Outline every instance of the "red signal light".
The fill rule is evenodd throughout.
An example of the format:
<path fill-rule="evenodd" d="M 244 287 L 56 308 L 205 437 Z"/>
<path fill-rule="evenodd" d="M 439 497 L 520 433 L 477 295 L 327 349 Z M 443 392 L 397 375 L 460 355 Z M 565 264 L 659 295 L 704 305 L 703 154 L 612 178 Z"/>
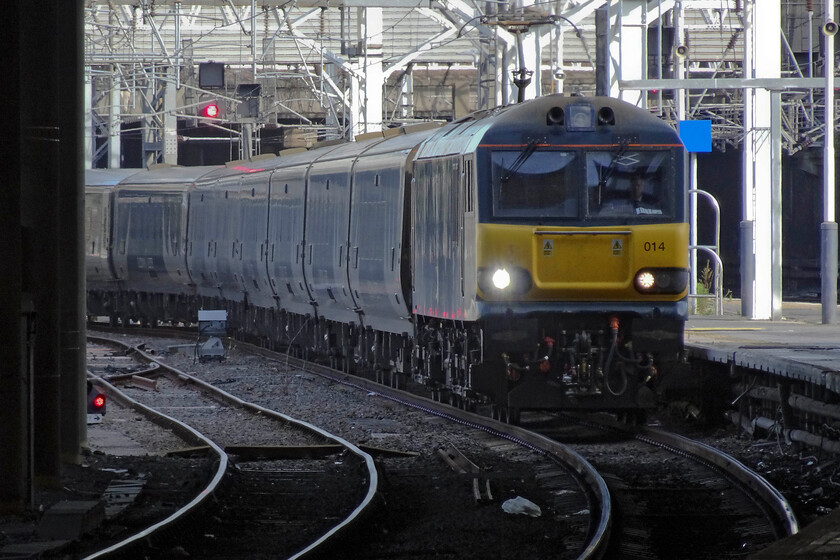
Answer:
<path fill-rule="evenodd" d="M 99 387 L 94 386 L 89 380 L 87 383 L 87 414 L 92 415 L 104 415 L 106 411 L 106 396 Z"/>
<path fill-rule="evenodd" d="M 201 110 L 201 115 L 208 118 L 218 118 L 220 113 L 220 109 L 218 104 L 215 101 L 204 106 Z"/>

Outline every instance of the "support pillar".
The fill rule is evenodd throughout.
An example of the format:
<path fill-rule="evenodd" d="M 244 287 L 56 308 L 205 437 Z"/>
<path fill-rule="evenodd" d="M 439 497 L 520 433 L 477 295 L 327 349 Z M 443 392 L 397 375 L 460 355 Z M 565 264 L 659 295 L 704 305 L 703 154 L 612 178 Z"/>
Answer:
<path fill-rule="evenodd" d="M 83 81 L 84 45 L 84 28 L 83 11 L 73 3 L 59 2 L 59 27 L 56 40 L 58 47 L 56 70 L 60 81 L 59 140 L 60 150 L 57 164 L 59 169 L 57 203 L 59 207 L 58 240 L 59 318 L 60 409 L 59 413 L 60 459 L 67 463 L 79 463 L 82 443 L 87 441 L 86 406 L 86 351 L 84 243 L 84 183 L 83 112 L 78 110 L 84 103 Z"/>
<path fill-rule="evenodd" d="M 619 80 L 637 80 L 646 79 L 646 61 L 647 27 L 644 18 L 647 10 L 645 0 L 624 0 L 616 5 L 606 4 L 606 33 L 608 61 L 606 67 L 608 74 L 608 95 L 641 107 L 645 107 L 645 92 L 639 90 L 619 89 Z"/>
<path fill-rule="evenodd" d="M 22 170 L 22 146 L 18 136 L 20 130 L 29 135 L 32 123 L 24 118 L 22 108 L 23 99 L 32 93 L 37 67 L 24 61 L 22 39 L 36 24 L 36 18 L 28 18 L 24 24 L 22 13 L 30 10 L 17 2 L 8 5 L 0 22 L 0 33 L 4 38 L 4 48 L 8 56 L 4 79 L 8 81 L 0 91 L 0 99 L 7 110 L 7 125 L 12 132 L 0 138 L 0 147 L 5 155 L 6 165 L 0 166 L 0 184 L 5 185 L 0 191 L 0 223 L 4 224 L 4 241 L 0 250 L 6 272 L 0 279 L 0 311 L 6 319 L 0 322 L 0 393 L 3 397 L 3 404 L 0 408 L 0 473 L 0 513 L 18 513 L 33 506 L 32 483 L 32 448 L 29 383 L 31 365 L 28 360 L 27 341 L 30 334 L 31 304 L 28 300 L 23 271 L 21 193 L 24 188 Z"/>
<path fill-rule="evenodd" d="M 85 72 L 84 85 L 84 113 L 85 117 L 83 125 L 85 144 L 85 166 L 88 170 L 93 167 L 93 156 L 96 150 L 93 125 L 94 109 L 92 105 L 93 94 L 92 87 L 93 89 L 91 68 L 88 67 Z"/>
<path fill-rule="evenodd" d="M 166 70 L 166 77 L 164 85 L 164 90 L 163 111 L 164 109 L 162 134 L 163 142 L 163 162 L 172 165 L 177 165 L 178 159 L 177 121 L 176 112 L 177 105 L 176 86 L 176 80 L 178 68 L 168 67 Z"/>
<path fill-rule="evenodd" d="M 834 103 L 834 35 L 829 33 L 824 35 L 824 60 L 829 62 L 824 65 L 826 81 L 825 94 L 825 116 L 826 130 L 824 140 L 823 165 L 823 175 L 824 221 L 821 228 L 822 240 L 822 259 L 821 276 L 822 292 L 821 296 L 822 310 L 822 323 L 827 324 L 835 324 L 837 315 L 837 277 L 838 273 L 837 242 L 837 225 L 835 221 L 835 167 L 834 130 L 835 126 Z M 825 0 L 825 23 L 835 22 L 835 0 Z"/>
<path fill-rule="evenodd" d="M 382 15 L 382 8 L 364 8 L 362 19 L 363 26 L 360 35 L 360 44 L 364 50 L 364 97 L 364 125 L 363 132 L 377 132 L 382 130 L 383 95 L 384 77 L 382 65 L 383 48 L 382 41 L 383 20 Z"/>
<path fill-rule="evenodd" d="M 749 317 L 753 316 L 754 292 L 753 280 L 755 276 L 754 235 L 753 231 L 754 223 L 750 220 L 745 220 L 740 222 L 740 252 L 741 288 L 741 312 L 742 316 Z"/>
<path fill-rule="evenodd" d="M 771 93 L 765 89 L 747 88 L 744 92 L 744 122 L 745 128 L 743 174 L 743 218 L 754 222 L 754 241 L 755 269 L 753 278 L 742 278 L 742 283 L 753 283 L 752 319 L 771 319 L 773 314 L 773 259 L 772 190 L 773 172 Z M 745 1 L 744 67 L 747 78 L 780 78 L 781 50 L 780 26 L 781 10 L 778 2 L 762 2 L 761 9 L 757 9 L 756 0 Z"/>
<path fill-rule="evenodd" d="M 33 392 L 33 431 L 36 444 L 33 448 L 35 484 L 46 487 L 57 488 L 60 481 L 60 396 L 61 370 L 59 346 L 60 276 L 59 234 L 62 150 L 77 148 L 61 144 L 68 133 L 61 112 L 66 111 L 78 114 L 83 102 L 80 97 L 72 107 L 64 105 L 63 91 L 66 78 L 72 74 L 71 83 L 83 78 L 60 65 L 66 60 L 68 47 L 60 40 L 73 37 L 66 26 L 75 25 L 76 17 L 67 22 L 65 16 L 79 9 L 75 3 L 66 5 L 58 0 L 52 0 L 23 16 L 41 22 L 27 21 L 23 26 L 30 31 L 21 34 L 22 53 L 27 53 L 24 65 L 40 69 L 40 79 L 36 92 L 34 87 L 22 91 L 21 110 L 23 129 L 31 131 L 22 141 L 22 248 L 27 260 L 25 278 L 33 298 L 35 316 Z M 32 84 L 31 80 L 22 79 L 23 84 Z M 69 51 L 76 47 L 72 42 Z"/>
<path fill-rule="evenodd" d="M 837 285 L 836 276 L 838 268 L 838 224 L 834 221 L 821 223 L 821 251 L 822 273 L 821 279 L 822 291 L 822 324 L 836 324 L 837 306 Z"/>
<path fill-rule="evenodd" d="M 350 64 L 354 70 L 348 77 L 350 94 L 349 97 L 349 104 L 346 108 L 345 121 L 345 139 L 351 140 L 364 130 L 362 121 L 361 100 L 361 84 L 356 72 L 360 69 L 361 64 L 359 61 L 355 61 Z"/>
<path fill-rule="evenodd" d="M 112 70 L 113 74 L 110 93 L 108 137 L 108 167 L 112 169 L 117 169 L 121 167 L 121 80 L 115 65 Z"/>
<path fill-rule="evenodd" d="M 771 319 L 776 320 L 782 320 L 782 187 L 781 94 L 780 90 L 770 92 L 771 100 L 770 130 L 771 144 L 770 219 L 771 243 L 770 255 L 771 267 Z"/>

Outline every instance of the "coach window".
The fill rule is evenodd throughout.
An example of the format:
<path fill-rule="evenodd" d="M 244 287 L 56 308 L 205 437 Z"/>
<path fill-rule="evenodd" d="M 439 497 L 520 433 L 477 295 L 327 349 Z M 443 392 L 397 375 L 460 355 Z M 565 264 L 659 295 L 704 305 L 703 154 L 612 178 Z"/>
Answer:
<path fill-rule="evenodd" d="M 529 144 L 519 151 L 496 151 L 492 153 L 493 214 L 497 217 L 521 217 L 574 218 L 578 216 L 578 200 L 574 169 L 575 152 L 543 151 L 537 150 L 534 145 Z"/>

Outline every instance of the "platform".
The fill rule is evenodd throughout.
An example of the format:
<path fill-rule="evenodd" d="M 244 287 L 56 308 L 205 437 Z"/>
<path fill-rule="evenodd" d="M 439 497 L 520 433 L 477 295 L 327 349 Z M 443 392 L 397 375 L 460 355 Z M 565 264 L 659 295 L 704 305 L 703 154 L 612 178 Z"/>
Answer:
<path fill-rule="evenodd" d="M 817 303 L 783 303 L 782 319 L 777 321 L 749 319 L 741 316 L 740 300 L 725 301 L 723 316 L 692 316 L 686 326 L 685 343 L 690 356 L 768 372 L 785 377 L 807 380 L 840 393 L 840 324 L 822 324 L 822 306 Z M 779 541 L 754 555 L 749 556 L 749 560 L 840 559 L 840 508 L 804 528 L 798 534 Z"/>
<path fill-rule="evenodd" d="M 817 303 L 783 303 L 782 320 L 753 320 L 740 315 L 740 300 L 725 301 L 723 316 L 692 316 L 686 325 L 685 342 L 689 356 L 724 363 L 733 363 L 737 366 L 763 371 L 791 378 L 807 381 L 840 393 L 840 324 L 822 324 L 822 306 Z"/>

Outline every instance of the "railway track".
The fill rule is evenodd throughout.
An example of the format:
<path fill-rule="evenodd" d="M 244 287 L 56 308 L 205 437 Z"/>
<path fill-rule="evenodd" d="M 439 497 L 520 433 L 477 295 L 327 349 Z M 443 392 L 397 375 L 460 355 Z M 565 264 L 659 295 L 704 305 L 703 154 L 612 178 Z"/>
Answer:
<path fill-rule="evenodd" d="M 608 554 L 610 558 L 629 560 L 658 558 L 741 558 L 797 531 L 797 522 L 786 499 L 762 478 L 732 457 L 712 447 L 666 431 L 645 427 L 629 427 L 604 418 L 584 419 L 565 415 L 560 426 L 550 422 L 538 422 L 531 426 L 562 441 L 574 440 L 576 448 L 593 463 L 606 480 L 616 505 L 614 531 Z M 613 452 L 605 452 L 611 445 Z"/>
<path fill-rule="evenodd" d="M 620 425 L 576 427 L 564 436 L 546 432 L 539 435 L 544 426 L 510 426 L 401 390 L 392 389 L 375 383 L 236 342 L 237 348 L 287 366 L 362 390 L 449 421 L 480 430 L 485 447 L 521 446 L 553 457 L 558 466 L 569 460 L 573 466 L 544 467 L 536 478 L 554 483 L 563 477 L 557 472 L 574 471 L 575 482 L 564 482 L 546 490 L 546 494 L 575 497 L 551 505 L 555 512 L 588 511 L 586 523 L 570 515 L 562 516 L 563 531 L 575 535 L 553 548 L 566 551 L 560 557 L 595 558 L 606 553 L 609 558 L 717 558 L 740 557 L 796 530 L 796 521 L 783 497 L 759 477 L 733 459 L 699 443 L 665 433 Z M 476 504 L 484 489 L 504 488 L 517 473 L 502 470 L 489 475 L 462 466 L 466 497 L 472 495 Z M 417 490 L 418 473 L 411 468 L 391 467 L 388 478 L 392 490 L 422 502 L 422 491 Z M 348 546 L 368 546 L 374 557 L 402 557 L 409 552 L 422 559 L 424 551 L 394 549 L 388 538 L 380 539 L 362 531 L 366 545 L 349 538 Z M 587 461 L 554 440 L 569 442 L 586 457 L 590 438 L 620 442 L 622 450 L 605 454 L 598 452 Z M 400 528 L 381 521 L 372 523 L 372 531 L 391 535 L 402 532 L 399 538 L 423 540 L 404 526 Z M 430 557 L 463 557 L 463 548 L 427 550 Z M 567 486 L 589 486 L 585 500 Z M 606 483 L 593 471 L 588 463 L 603 471 Z M 671 470 L 683 473 L 683 477 L 666 478 Z M 288 390 L 288 379 L 273 392 Z M 430 531 L 429 527 L 416 523 L 416 531 Z M 490 523 L 481 522 L 485 532 Z M 601 435 L 585 435 L 588 430 Z M 411 515 L 410 509 L 398 515 Z M 440 449 L 442 455 L 452 451 Z"/>
<path fill-rule="evenodd" d="M 601 555 L 609 533 L 610 499 L 604 483 L 585 461 L 565 446 L 522 429 L 497 422 L 407 393 L 312 364 L 296 363 L 284 356 L 251 347 L 247 351 L 260 354 L 245 366 L 232 365 L 239 359 L 199 368 L 205 385 L 223 384 L 238 395 L 242 386 L 250 386 L 263 396 L 266 407 L 282 393 L 298 401 L 309 397 L 292 387 L 311 375 L 333 384 L 333 391 L 351 391 L 369 399 L 372 394 L 389 409 L 413 416 L 425 438 L 447 430 L 474 433 L 459 445 L 479 467 L 483 488 L 489 489 L 490 499 L 475 501 L 472 473 L 454 473 L 440 458 L 436 448 L 425 446 L 435 464 L 419 466 L 407 455 L 378 460 L 385 486 L 382 492 L 386 510 L 369 517 L 365 525 L 339 538 L 341 550 L 356 550 L 355 556 L 337 557 L 394 558 L 464 558 L 499 553 L 499 547 L 510 547 L 512 557 L 545 558 L 596 558 Z M 520 492 L 538 501 L 544 513 L 539 519 L 505 513 L 502 506 Z M 169 391 L 160 382 L 156 392 L 141 389 L 166 409 L 167 405 L 159 394 Z M 264 371 L 251 371 L 254 361 L 261 363 Z M 294 368 L 292 373 L 280 374 L 287 365 Z M 304 408 L 313 409 L 312 403 L 301 402 Z M 354 421 L 363 424 L 367 419 L 357 417 Z M 231 367 L 236 371 L 236 379 L 231 379 Z M 182 406 L 194 406 L 181 399 Z M 236 351 L 245 351 L 238 342 Z"/>
<path fill-rule="evenodd" d="M 117 543 L 87 556 L 95 559 L 116 554 L 140 554 L 147 558 L 170 558 L 179 551 L 203 558 L 229 558 L 244 555 L 250 558 L 301 558 L 331 544 L 331 540 L 354 524 L 373 503 L 379 479 L 371 456 L 348 442 L 307 423 L 245 401 L 160 362 L 150 362 L 150 356 L 131 350 L 118 351 L 109 361 L 99 345 L 93 349 L 92 369 L 104 371 L 114 383 L 128 383 L 119 390 L 103 377 L 96 377 L 96 384 L 107 386 L 110 397 L 174 429 L 194 448 L 185 451 L 191 455 L 210 453 L 217 467 L 206 487 L 189 503 L 169 517 Z M 328 493 L 330 500 L 317 500 L 318 509 L 309 508 L 314 493 Z M 152 365 L 126 365 L 126 352 Z M 249 424 L 247 435 L 236 427 Z M 100 338 L 97 343 L 114 344 Z"/>

